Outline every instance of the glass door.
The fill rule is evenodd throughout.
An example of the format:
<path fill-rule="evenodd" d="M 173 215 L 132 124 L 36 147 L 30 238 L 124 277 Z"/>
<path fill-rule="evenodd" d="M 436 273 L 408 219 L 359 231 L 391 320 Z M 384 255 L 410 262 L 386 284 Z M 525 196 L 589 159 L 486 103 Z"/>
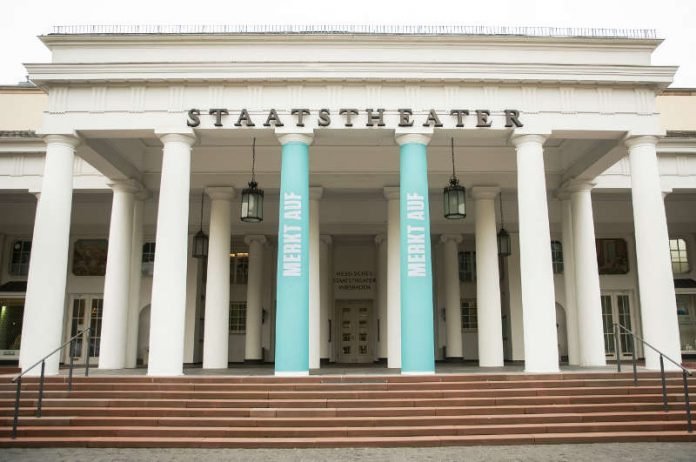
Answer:
<path fill-rule="evenodd" d="M 364 363 L 373 362 L 372 353 L 370 329 L 370 300 L 364 301 L 343 301 L 340 305 L 340 315 L 341 313 L 339 340 L 340 340 L 339 353 L 339 362 L 350 363 Z"/>
<path fill-rule="evenodd" d="M 72 301 L 70 316 L 69 338 L 88 327 L 92 328 L 87 336 L 80 336 L 73 343 L 68 354 L 73 356 L 75 364 L 84 364 L 88 353 L 90 357 L 90 364 L 96 365 L 98 360 L 100 343 L 101 328 L 103 309 L 103 298 L 100 296 L 75 296 Z"/>
<path fill-rule="evenodd" d="M 632 312 L 630 300 L 630 295 L 623 293 L 607 293 L 601 295 L 601 300 L 605 349 L 607 359 L 616 359 L 616 345 L 615 338 L 614 323 L 619 323 L 628 329 L 635 332 Z M 620 349 L 622 358 L 630 358 L 632 355 L 633 344 L 631 335 L 622 330 L 619 337 Z"/>

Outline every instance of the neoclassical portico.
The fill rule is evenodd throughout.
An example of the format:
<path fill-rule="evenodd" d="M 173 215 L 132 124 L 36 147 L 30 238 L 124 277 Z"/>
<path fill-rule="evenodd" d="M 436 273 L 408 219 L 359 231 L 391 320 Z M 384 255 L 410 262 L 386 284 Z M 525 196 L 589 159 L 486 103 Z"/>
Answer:
<path fill-rule="evenodd" d="M 122 85 L 123 55 L 144 66 L 126 34 L 114 34 L 115 58 L 104 58 L 105 78 L 95 84 L 80 64 L 30 65 L 30 71 L 52 96 L 45 123 L 46 165 L 35 221 L 21 360 L 26 368 L 65 339 L 67 293 L 64 281 L 69 269 L 72 165 L 76 152 L 109 177 L 112 193 L 99 368 L 117 369 L 136 365 L 137 319 L 149 306 L 148 375 L 182 375 L 184 362 L 201 362 L 204 369 L 227 368 L 235 347 L 244 362 L 273 362 L 276 375 L 306 375 L 326 361 L 386 361 L 386 366 L 406 374 L 434 374 L 436 360 L 463 361 L 474 356 L 480 367 L 502 367 L 506 360 L 523 360 L 527 373 L 559 371 L 559 329 L 566 329 L 568 363 L 591 367 L 607 364 L 592 195 L 595 177 L 623 156 L 630 158 L 641 330 L 646 339 L 678 358 L 680 349 L 665 216 L 654 149 L 661 133 L 650 98 L 669 81 L 670 69 L 641 64 L 656 44 L 651 40 L 575 38 L 561 44 L 563 60 L 549 59 L 544 79 L 509 62 L 505 44 L 493 37 L 478 37 L 491 48 L 489 71 L 467 68 L 478 45 L 465 36 L 452 35 L 462 54 L 438 45 L 438 37 L 383 37 L 393 59 L 410 65 L 374 67 L 379 52 L 372 41 L 356 36 L 348 47 L 340 36 L 286 38 L 294 53 L 286 54 L 262 34 L 214 36 L 219 45 L 252 61 L 214 75 L 196 56 L 183 53 L 172 37 L 138 37 L 143 46 L 162 46 L 162 66 L 174 69 L 140 76 L 125 92 Z M 256 176 L 266 192 L 267 211 L 262 224 L 240 223 L 236 192 L 248 182 L 251 142 L 259 148 Z M 469 215 L 458 221 L 442 218 L 441 193 L 453 166 L 468 190 Z M 209 236 L 208 258 L 197 266 L 191 258 L 190 236 L 198 227 L 196 204 L 202 192 L 209 204 L 204 226 Z M 516 255 L 506 262 L 498 257 L 496 203 L 504 190 L 508 214 Z M 322 56 L 338 54 L 351 64 L 349 71 L 322 60 L 323 73 L 304 66 L 303 56 Z M 144 239 L 156 245 L 152 280 L 138 276 Z M 515 38 L 530 50 L 521 59 L 536 63 L 552 39 Z M 442 66 L 432 66 L 405 48 L 426 46 L 440 49 Z M 45 36 L 48 46 L 72 47 L 79 56 L 84 36 Z M 562 240 L 565 273 L 555 277 L 550 242 Z M 245 253 L 245 278 L 236 279 L 229 258 Z M 564 76 L 578 66 L 593 66 L 601 85 L 578 69 L 569 83 Z M 262 48 L 265 64 L 243 54 L 251 44 Z M 243 307 L 244 320 L 231 327 L 230 306 Z M 475 300 L 468 322 L 463 323 L 464 300 Z M 618 80 L 612 60 L 632 70 Z M 204 40 L 195 43 L 205 57 L 212 50 Z M 76 79 L 67 83 L 62 73 L 72 66 Z M 657 368 L 656 358 L 645 352 L 647 368 Z M 266 66 L 264 75 L 247 74 L 253 66 Z M 560 328 L 556 313 L 561 304 L 566 324 Z M 454 138 L 459 149 L 450 160 L 448 147 Z M 181 74 L 192 63 L 201 66 L 193 75 Z M 48 364 L 49 374 L 58 372 L 58 358 Z M 475 356 L 468 339 L 475 334 Z"/>

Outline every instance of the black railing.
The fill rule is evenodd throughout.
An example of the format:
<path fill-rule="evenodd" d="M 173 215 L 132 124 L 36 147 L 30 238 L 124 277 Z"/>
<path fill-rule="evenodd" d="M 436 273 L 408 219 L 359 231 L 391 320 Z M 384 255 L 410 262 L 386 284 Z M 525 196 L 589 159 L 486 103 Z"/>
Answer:
<path fill-rule="evenodd" d="M 664 364 L 664 359 L 666 359 L 678 367 L 682 372 L 685 411 L 687 420 L 687 429 L 689 433 L 693 433 L 688 383 L 688 377 L 692 375 L 692 372 L 653 346 L 629 329 L 619 323 L 614 323 L 614 336 L 617 371 L 621 373 L 621 346 L 620 335 L 622 331 L 630 335 L 632 339 L 631 349 L 634 387 L 638 385 L 638 380 L 636 354 L 636 340 L 638 340 L 643 344 L 659 354 L 663 405 L 665 413 L 669 409 L 668 404 L 666 378 Z"/>
<path fill-rule="evenodd" d="M 76 339 L 81 336 L 84 336 L 83 341 L 87 346 L 87 353 L 85 363 L 85 376 L 89 376 L 89 355 L 89 344 L 90 340 L 89 336 L 90 326 L 74 335 L 70 339 L 16 376 L 12 379 L 12 383 L 16 383 L 16 393 L 13 422 L 12 431 L 12 439 L 16 439 L 19 416 L 21 391 L 22 377 L 40 364 L 41 366 L 37 404 L 36 417 L 41 417 L 42 410 L 45 376 L 45 361 L 54 354 L 62 350 L 68 345 L 70 345 L 69 358 L 68 391 L 72 391 L 72 382 L 75 352 L 73 347 Z"/>

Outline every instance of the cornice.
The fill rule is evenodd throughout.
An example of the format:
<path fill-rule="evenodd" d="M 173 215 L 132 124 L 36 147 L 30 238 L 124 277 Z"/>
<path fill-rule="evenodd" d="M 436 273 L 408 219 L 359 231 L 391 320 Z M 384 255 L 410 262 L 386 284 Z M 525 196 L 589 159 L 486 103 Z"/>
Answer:
<path fill-rule="evenodd" d="M 461 63 L 422 62 L 199 62 L 165 63 L 66 63 L 25 64 L 32 80 L 41 85 L 57 83 L 99 83 L 196 81 L 201 82 L 211 81 L 244 82 L 251 80 L 274 82 L 303 81 L 432 81 L 482 82 L 486 81 L 509 82 L 565 83 L 578 85 L 604 83 L 664 87 L 670 84 L 677 66 L 553 64 L 515 63 Z"/>

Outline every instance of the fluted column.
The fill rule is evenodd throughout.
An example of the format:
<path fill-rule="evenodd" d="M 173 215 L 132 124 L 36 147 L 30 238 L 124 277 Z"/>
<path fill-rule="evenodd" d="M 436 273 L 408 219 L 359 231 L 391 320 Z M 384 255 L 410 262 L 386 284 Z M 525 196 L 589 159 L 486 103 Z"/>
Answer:
<path fill-rule="evenodd" d="M 128 334 L 129 294 L 130 280 L 135 194 L 140 187 L 133 181 L 121 181 L 110 184 L 113 194 L 108 245 L 108 253 L 104 285 L 104 299 L 99 356 L 99 369 L 120 369 L 126 367 L 126 355 Z"/>
<path fill-rule="evenodd" d="M 461 290 L 459 278 L 458 250 L 458 246 L 462 241 L 462 236 L 458 234 L 446 234 L 441 236 L 441 241 L 443 245 L 445 292 L 446 328 L 446 355 L 447 359 L 463 359 L 463 351 L 461 317 Z"/>
<path fill-rule="evenodd" d="M 477 284 L 478 355 L 480 367 L 502 367 L 504 363 L 504 357 L 502 335 L 502 322 L 500 288 L 500 278 L 497 239 L 497 230 L 495 214 L 495 201 L 501 190 L 497 187 L 489 187 L 479 186 L 472 188 L 472 195 L 475 200 L 475 228 L 476 250 Z"/>
<path fill-rule="evenodd" d="M 266 237 L 262 235 L 247 235 L 244 239 L 245 243 L 249 246 L 249 263 L 246 300 L 247 300 L 245 347 L 245 361 L 259 361 L 263 359 L 262 352 L 262 320 L 263 278 L 264 246 L 266 242 Z"/>
<path fill-rule="evenodd" d="M 573 230 L 572 207 L 569 193 L 563 192 L 560 196 L 561 201 L 562 221 L 562 235 L 563 265 L 565 297 L 566 323 L 568 347 L 568 361 L 570 365 L 580 365 L 580 360 L 578 330 L 578 317 L 576 299 L 575 264 Z"/>
<path fill-rule="evenodd" d="M 519 135 L 512 138 L 517 154 L 517 163 L 521 288 L 523 315 L 525 358 L 525 371 L 530 372 L 555 372 L 559 370 L 556 324 L 554 286 L 550 245 L 550 236 L 543 151 L 544 135 Z"/>
<path fill-rule="evenodd" d="M 571 202 L 575 267 L 575 289 L 576 299 L 580 364 L 582 366 L 602 366 L 606 365 L 600 288 L 595 239 L 594 224 L 591 196 L 592 183 L 581 183 L 570 186 L 569 190 L 571 194 Z"/>
<path fill-rule="evenodd" d="M 377 301 L 378 323 L 378 357 L 386 359 L 388 356 L 388 291 L 387 283 L 388 273 L 388 246 L 386 234 L 380 234 L 375 237 L 375 242 L 377 246 Z"/>
<path fill-rule="evenodd" d="M 401 374 L 433 374 L 435 369 L 434 354 L 433 300 L 428 178 L 427 180 L 427 149 L 432 133 L 401 133 L 397 131 L 395 139 L 400 148 L 400 218 L 401 292 Z"/>
<path fill-rule="evenodd" d="M 332 240 L 331 236 L 327 235 L 320 235 L 320 262 L 319 266 L 321 275 L 320 276 L 321 281 L 320 286 L 320 299 L 321 303 L 320 310 L 320 353 L 321 359 L 330 359 L 330 345 L 329 340 L 330 336 L 329 327 L 329 321 L 332 317 L 332 309 L 333 305 L 331 295 L 331 288 L 332 274 L 330 262 L 330 256 Z"/>
<path fill-rule="evenodd" d="M 296 133 L 279 132 L 276 128 L 278 138 L 282 146 L 278 246 L 275 375 L 292 376 L 309 375 L 309 253 L 309 146 L 314 138 L 312 132 Z"/>
<path fill-rule="evenodd" d="M 64 322 L 69 241 L 72 203 L 74 156 L 79 140 L 76 136 L 58 135 L 49 135 L 44 138 L 47 145 L 41 191 L 36 210 L 24 311 L 19 365 L 24 370 L 60 345 Z M 53 375 L 58 373 L 59 355 L 54 355 L 46 361 L 46 374 Z M 40 366 L 31 371 L 29 375 L 40 375 Z"/>
<path fill-rule="evenodd" d="M 321 316 L 320 312 L 321 300 L 321 274 L 324 269 L 320 267 L 320 253 L 319 202 L 323 193 L 323 188 L 319 187 L 311 187 L 309 190 L 309 368 L 320 368 L 320 357 L 321 341 L 320 336 Z"/>
<path fill-rule="evenodd" d="M 387 314 L 388 368 L 401 368 L 401 312 L 400 275 L 400 246 L 399 187 L 385 187 L 384 192 L 388 209 L 387 226 L 388 230 L 387 235 Z"/>
<path fill-rule="evenodd" d="M 210 198 L 210 216 L 209 243 L 207 263 L 207 274 L 205 298 L 205 311 L 203 353 L 203 369 L 210 369 L 228 368 L 230 284 L 231 219 L 232 202 L 235 193 L 232 187 L 208 187 L 205 191 Z"/>
<path fill-rule="evenodd" d="M 657 138 L 652 136 L 637 136 L 627 140 L 631 173 L 631 187 L 636 243 L 636 250 L 643 336 L 646 341 L 669 356 L 676 361 L 681 361 L 681 348 L 679 340 L 679 330 L 669 244 L 669 238 L 664 204 L 660 181 L 656 151 Z M 645 347 L 646 369 L 659 370 L 659 356 L 650 349 Z M 671 362 L 665 361 L 665 368 L 671 370 L 678 369 Z"/>
<path fill-rule="evenodd" d="M 183 374 L 183 361 L 186 305 L 186 291 L 188 243 L 188 227 L 191 161 L 191 148 L 195 141 L 195 137 L 192 133 L 167 133 L 159 134 L 164 146 L 163 151 L 157 223 L 156 244 L 152 289 L 148 376 L 174 376 Z"/>

